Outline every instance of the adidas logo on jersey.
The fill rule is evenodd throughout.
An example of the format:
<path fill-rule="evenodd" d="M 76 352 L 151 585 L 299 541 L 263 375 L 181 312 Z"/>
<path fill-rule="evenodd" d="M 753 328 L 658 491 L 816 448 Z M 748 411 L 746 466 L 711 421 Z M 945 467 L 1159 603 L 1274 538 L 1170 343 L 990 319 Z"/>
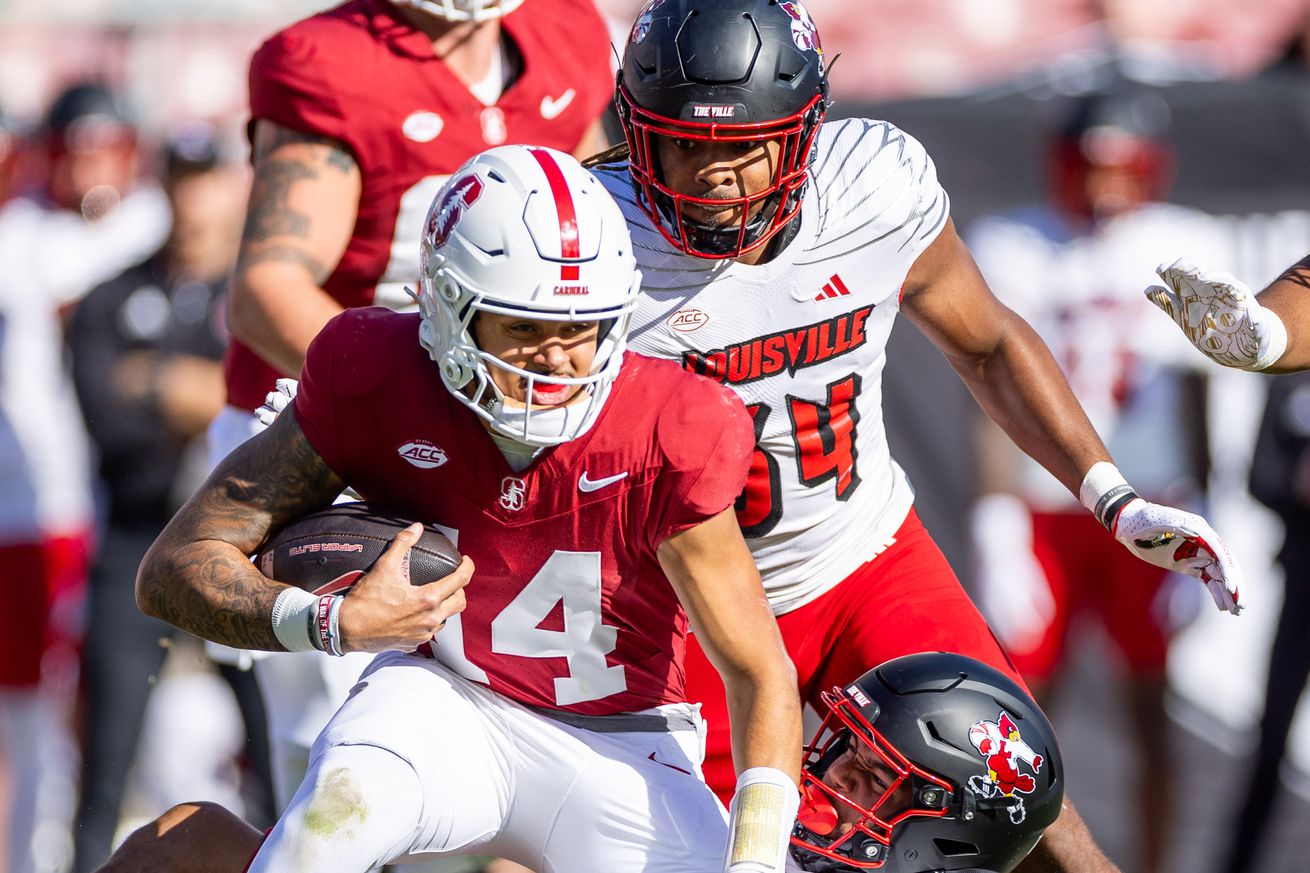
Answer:
<path fill-rule="evenodd" d="M 815 297 L 815 301 L 821 301 L 850 295 L 850 292 L 838 274 L 834 274 Z"/>

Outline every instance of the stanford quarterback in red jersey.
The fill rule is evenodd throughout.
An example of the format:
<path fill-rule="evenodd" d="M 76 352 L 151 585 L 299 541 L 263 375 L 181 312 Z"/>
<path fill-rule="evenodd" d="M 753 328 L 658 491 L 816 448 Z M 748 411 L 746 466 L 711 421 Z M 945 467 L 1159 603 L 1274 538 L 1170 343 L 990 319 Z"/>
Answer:
<path fill-rule="evenodd" d="M 143 610 L 230 646 L 306 653 L 381 652 L 314 743 L 305 780 L 249 868 L 253 872 L 322 868 L 361 873 L 401 855 L 486 853 L 542 870 L 781 873 L 796 812 L 800 715 L 794 674 L 732 507 L 749 470 L 755 432 L 744 407 L 731 392 L 672 363 L 624 353 L 640 279 L 622 214 L 598 180 L 567 155 L 540 147 L 506 146 L 476 155 L 437 193 L 424 226 L 418 315 L 358 307 L 334 317 L 311 345 L 293 408 L 231 454 L 173 520 L 144 560 L 137 588 Z M 366 498 L 446 528 L 465 556 L 455 573 L 430 585 L 410 586 L 403 559 L 421 527 L 411 525 L 347 594 L 316 595 L 263 578 L 246 557 L 286 521 L 326 505 L 348 484 Z M 700 776 L 702 720 L 683 692 L 683 651 L 689 625 L 724 680 L 739 756 L 738 790 L 726 812 Z M 344 792 L 363 808 L 386 808 L 387 815 L 363 816 L 346 831 L 321 827 L 322 807 Z"/>
<path fill-rule="evenodd" d="M 409 302 L 402 288 L 418 284 L 415 264 L 423 218 L 435 191 L 469 156 L 500 143 L 535 143 L 583 154 L 601 145 L 599 117 L 612 91 L 609 38 L 601 17 L 587 0 L 354 0 L 291 25 L 268 40 L 251 59 L 250 75 L 254 180 L 229 309 L 233 338 L 224 364 L 229 404 L 211 425 L 209 447 L 215 463 L 259 428 L 249 411 L 259 405 L 279 375 L 298 375 L 311 338 L 343 307 L 382 305 L 397 309 Z M 282 689 L 266 693 L 278 798 L 284 803 L 302 776 L 309 745 L 359 674 L 360 664 L 289 657 L 257 663 L 262 687 Z"/>
<path fill-rule="evenodd" d="M 420 224 L 435 191 L 464 160 L 483 149 L 505 143 L 539 144 L 584 155 L 603 144 L 598 120 L 613 90 L 607 27 L 589 0 L 530 0 L 523 4 L 481 4 L 461 15 L 467 1 L 443 5 L 419 0 L 353 0 L 287 27 L 267 40 L 251 60 L 249 79 L 255 177 L 231 306 L 234 341 L 225 364 L 230 404 L 246 411 L 258 407 L 277 376 L 297 374 L 310 339 L 340 307 L 409 304 L 402 286 L 415 283 L 413 256 L 418 244 Z M 223 452 L 250 433 L 224 440 Z"/>

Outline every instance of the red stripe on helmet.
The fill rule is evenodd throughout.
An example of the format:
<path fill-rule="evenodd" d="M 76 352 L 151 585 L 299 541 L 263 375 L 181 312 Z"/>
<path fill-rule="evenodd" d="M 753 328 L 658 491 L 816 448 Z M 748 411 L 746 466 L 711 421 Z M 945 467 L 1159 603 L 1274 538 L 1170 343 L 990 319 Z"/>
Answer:
<path fill-rule="evenodd" d="M 556 204 L 560 230 L 561 255 L 564 259 L 580 259 L 580 245 L 576 214 L 572 196 L 562 170 L 552 155 L 547 150 L 536 148 L 528 148 L 530 152 L 544 172 Z M 575 281 L 579 279 L 579 267 L 575 265 L 561 265 L 561 281 Z"/>

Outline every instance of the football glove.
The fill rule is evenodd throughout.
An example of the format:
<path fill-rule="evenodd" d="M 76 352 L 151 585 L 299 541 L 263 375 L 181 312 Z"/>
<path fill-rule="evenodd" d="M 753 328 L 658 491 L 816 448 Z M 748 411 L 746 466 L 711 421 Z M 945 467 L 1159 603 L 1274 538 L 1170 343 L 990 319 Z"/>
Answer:
<path fill-rule="evenodd" d="M 1285 352 L 1287 344 L 1287 329 L 1277 314 L 1259 304 L 1254 295 L 1239 279 L 1224 271 L 1203 271 L 1186 259 L 1180 259 L 1171 264 L 1158 266 L 1156 271 L 1165 285 L 1153 285 L 1144 290 L 1146 297 L 1175 321 L 1193 345 L 1213 360 L 1225 366 L 1258 371 L 1273 365 Z"/>
<path fill-rule="evenodd" d="M 1238 615 L 1244 607 L 1243 582 L 1238 566 L 1212 527 L 1200 516 L 1174 508 L 1148 502 L 1139 496 L 1124 505 L 1108 525 L 1115 538 L 1138 557 L 1156 566 L 1191 576 L 1200 580 L 1206 585 L 1218 609 Z"/>
<path fill-rule="evenodd" d="M 269 427 L 277 417 L 292 401 L 296 395 L 299 381 L 287 378 L 279 378 L 275 384 L 275 390 L 267 393 L 264 404 L 254 410 L 254 415 L 258 422 L 265 428 Z"/>

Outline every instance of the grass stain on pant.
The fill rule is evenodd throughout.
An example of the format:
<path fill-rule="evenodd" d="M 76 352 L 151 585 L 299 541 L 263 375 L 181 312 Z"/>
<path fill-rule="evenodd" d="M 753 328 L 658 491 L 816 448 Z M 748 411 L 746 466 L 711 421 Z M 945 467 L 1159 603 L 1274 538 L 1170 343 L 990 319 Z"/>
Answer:
<path fill-rule="evenodd" d="M 365 820 L 369 812 L 366 806 L 354 771 L 343 766 L 325 774 L 316 787 L 310 803 L 304 814 L 304 827 L 309 833 L 322 837 L 330 836 Z"/>

